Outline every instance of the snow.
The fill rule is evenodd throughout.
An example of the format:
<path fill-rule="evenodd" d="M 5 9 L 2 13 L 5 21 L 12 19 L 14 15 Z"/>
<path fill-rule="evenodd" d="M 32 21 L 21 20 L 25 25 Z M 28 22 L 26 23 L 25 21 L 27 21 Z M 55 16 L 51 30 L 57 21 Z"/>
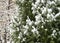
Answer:
<path fill-rule="evenodd" d="M 28 16 L 27 17 L 26 24 L 30 25 L 30 27 L 33 23 L 34 22 L 30 20 Z"/>
<path fill-rule="evenodd" d="M 20 40 L 20 33 L 18 37 Z"/>
<path fill-rule="evenodd" d="M 33 28 L 32 30 L 33 34 L 36 30 L 37 31 L 35 27 L 33 26 L 31 27 Z"/>
<path fill-rule="evenodd" d="M 52 34 L 50 35 L 53 36 L 55 38 L 57 37 L 54 35 L 57 35 L 56 30 L 53 30 Z"/>
<path fill-rule="evenodd" d="M 22 3 L 24 3 L 24 0 L 18 0 Z"/>
<path fill-rule="evenodd" d="M 38 33 L 37 29 L 33 26 L 31 27 L 33 28 L 32 31 L 33 33 L 37 33 L 38 35 Z"/>
<path fill-rule="evenodd" d="M 40 0 L 36 0 L 35 4 L 38 6 L 40 2 Z"/>
<path fill-rule="evenodd" d="M 45 29 L 45 31 L 48 31 L 48 29 Z"/>
<path fill-rule="evenodd" d="M 39 5 L 37 9 L 40 9 Z"/>
<path fill-rule="evenodd" d="M 51 5 L 54 4 L 56 3 L 53 1 L 52 2 L 50 1 L 46 2 Z"/>
<path fill-rule="evenodd" d="M 51 16 L 50 14 L 47 14 L 47 15 L 48 20 Z"/>
<path fill-rule="evenodd" d="M 24 33 L 25 35 L 27 32 L 27 30 L 25 30 Z"/>
<path fill-rule="evenodd" d="M 54 36 L 54 32 L 53 34 L 50 35 Z"/>
<path fill-rule="evenodd" d="M 44 28 L 43 24 L 41 27 L 42 28 Z"/>
<path fill-rule="evenodd" d="M 33 10 L 32 13 L 35 14 L 36 12 L 36 10 Z"/>
<path fill-rule="evenodd" d="M 52 11 L 52 9 L 48 9 L 48 13 L 51 13 Z"/>
<path fill-rule="evenodd" d="M 33 7 L 30 9 L 35 10 L 35 8 Z"/>
<path fill-rule="evenodd" d="M 35 25 L 38 25 L 40 22 L 41 21 L 37 21 L 36 20 Z"/>
<path fill-rule="evenodd" d="M 41 0 L 42 3 L 45 3 L 45 0 Z"/>
<path fill-rule="evenodd" d="M 23 26 L 23 28 L 28 29 L 29 28 L 28 25 L 24 25 L 26 26 Z"/>
<path fill-rule="evenodd" d="M 53 33 L 57 32 L 55 31 L 57 30 L 53 30 Z"/>
<path fill-rule="evenodd" d="M 42 16 L 41 18 L 41 14 L 37 13 L 39 14 L 35 16 L 36 22 L 35 20 L 35 25 L 37 25 L 41 22 Z"/>
<path fill-rule="evenodd" d="M 24 37 L 22 41 L 25 41 L 26 37 L 25 39 Z"/>
<path fill-rule="evenodd" d="M 37 9 L 36 9 L 38 6 L 40 2 L 40 0 L 36 0 L 35 5 L 33 2 L 32 4 L 32 8 L 30 9 L 34 10 L 32 12 L 33 14 L 37 13 Z"/>
<path fill-rule="evenodd" d="M 54 0 L 53 2 L 52 0 L 51 4 L 55 4 Z"/>
<path fill-rule="evenodd" d="M 41 14 L 39 14 L 35 16 L 36 21 L 40 20 L 41 18 Z"/>
<path fill-rule="evenodd" d="M 53 0 L 56 2 L 57 2 L 57 0 Z"/>
<path fill-rule="evenodd" d="M 55 17 L 55 18 L 59 16 L 60 16 L 60 12 L 56 14 Z"/>
<path fill-rule="evenodd" d="M 41 8 L 42 14 L 45 14 L 46 12 L 46 7 L 42 7 L 44 8 Z"/>
<path fill-rule="evenodd" d="M 29 28 L 29 27 L 30 26 L 26 25 L 22 27 L 25 29 L 24 34 L 26 34 Z"/>

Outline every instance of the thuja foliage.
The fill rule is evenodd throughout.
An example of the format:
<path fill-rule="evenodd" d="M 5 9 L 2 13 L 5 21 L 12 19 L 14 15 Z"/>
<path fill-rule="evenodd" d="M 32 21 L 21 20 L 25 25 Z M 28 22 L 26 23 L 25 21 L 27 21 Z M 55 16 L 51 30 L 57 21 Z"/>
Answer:
<path fill-rule="evenodd" d="M 19 7 L 19 12 L 18 10 L 19 13 L 17 17 L 15 18 L 14 19 L 13 24 L 13 28 L 14 32 L 13 32 L 12 36 L 14 43 L 60 43 L 60 0 L 17 0 L 16 2 Z"/>

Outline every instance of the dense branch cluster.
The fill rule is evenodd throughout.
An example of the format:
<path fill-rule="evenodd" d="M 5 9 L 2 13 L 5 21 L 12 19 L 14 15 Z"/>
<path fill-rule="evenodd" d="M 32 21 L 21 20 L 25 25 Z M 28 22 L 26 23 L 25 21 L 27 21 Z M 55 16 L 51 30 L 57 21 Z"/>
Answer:
<path fill-rule="evenodd" d="M 59 27 L 60 23 L 60 0 L 20 0 L 16 1 L 16 2 L 19 7 L 19 12 L 18 10 L 19 14 L 18 16 L 14 18 L 13 25 L 13 29 L 14 31 L 12 35 L 13 39 L 15 43 L 59 43 L 60 41 L 60 36 L 59 38 L 60 34 L 60 25 Z"/>

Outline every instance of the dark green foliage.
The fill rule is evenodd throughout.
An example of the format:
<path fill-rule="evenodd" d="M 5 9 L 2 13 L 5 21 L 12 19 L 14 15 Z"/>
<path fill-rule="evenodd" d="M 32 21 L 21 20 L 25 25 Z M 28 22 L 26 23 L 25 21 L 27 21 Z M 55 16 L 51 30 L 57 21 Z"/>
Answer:
<path fill-rule="evenodd" d="M 36 0 L 24 0 L 24 2 L 22 2 L 18 0 L 16 3 L 17 3 L 18 6 L 19 4 L 19 13 L 18 17 L 14 19 L 16 22 L 17 23 L 13 22 L 13 29 L 16 31 L 14 31 L 12 36 L 15 43 L 60 43 L 60 32 L 59 34 L 60 30 L 60 16 L 56 17 L 55 20 L 51 20 L 48 18 L 47 19 L 48 10 L 43 14 L 42 15 L 43 10 L 42 12 L 41 8 L 46 7 L 47 3 L 49 1 L 45 0 L 45 3 L 39 3 L 40 7 L 39 5 L 40 9 L 38 9 L 38 11 L 41 15 L 42 18 L 41 19 L 43 18 L 44 19 L 40 21 L 42 22 L 38 23 L 38 25 L 35 25 L 36 20 L 35 16 L 39 15 L 37 13 L 36 11 L 35 15 L 31 12 L 34 11 L 30 8 L 32 8 L 32 3 L 34 3 L 35 5 Z M 56 2 L 56 6 L 55 4 L 51 4 L 53 5 L 48 4 L 49 5 L 48 8 L 49 10 L 51 7 L 52 11 L 52 12 L 48 14 L 52 15 L 51 14 L 54 16 L 59 13 L 60 12 L 58 8 L 56 7 L 60 7 L 60 4 Z M 32 25 L 27 24 L 26 19 L 27 21 L 27 17 L 29 17 L 30 20 L 34 22 Z M 34 33 L 32 32 L 33 26 L 37 29 L 38 33 L 35 31 Z M 26 26 L 26 24 L 29 28 L 28 29 L 26 28 L 26 29 L 24 27 L 22 26 Z M 27 29 L 27 31 L 26 35 L 25 33 L 24 35 L 24 31 L 26 31 L 26 30 Z M 20 33 L 20 38 L 18 38 L 18 37 Z M 55 0 L 50 0 L 51 2 Z M 52 19 L 52 17 L 50 17 L 51 19 Z M 54 32 L 54 34 L 52 33 Z M 37 8 L 36 9 L 37 11 Z M 54 15 L 53 14 L 54 12 Z M 21 19 L 20 20 L 20 18 L 21 18 Z M 18 19 L 19 19 L 19 20 L 18 21 Z M 39 20 L 40 20 L 40 19 L 39 18 Z M 44 22 L 43 23 L 43 21 L 44 21 Z M 20 23 L 19 24 L 19 22 L 20 22 Z M 29 23 L 30 23 L 30 22 L 29 21 Z M 55 30 L 56 31 L 54 31 L 54 30 Z M 24 39 L 26 40 L 23 40 Z"/>

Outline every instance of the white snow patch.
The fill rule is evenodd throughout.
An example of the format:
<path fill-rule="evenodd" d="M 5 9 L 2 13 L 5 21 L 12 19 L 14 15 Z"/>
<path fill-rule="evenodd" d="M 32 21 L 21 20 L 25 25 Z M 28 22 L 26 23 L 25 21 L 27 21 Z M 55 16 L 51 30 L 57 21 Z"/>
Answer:
<path fill-rule="evenodd" d="M 56 14 L 54 18 L 58 17 L 59 15 L 60 17 L 60 12 L 57 14 Z"/>
<path fill-rule="evenodd" d="M 32 31 L 33 33 L 37 33 L 38 35 L 37 27 L 36 29 L 33 25 L 32 28 L 33 28 Z"/>
<path fill-rule="evenodd" d="M 28 16 L 27 17 L 27 21 L 26 19 L 27 24 L 31 26 L 33 23 L 34 22 L 30 20 Z"/>

